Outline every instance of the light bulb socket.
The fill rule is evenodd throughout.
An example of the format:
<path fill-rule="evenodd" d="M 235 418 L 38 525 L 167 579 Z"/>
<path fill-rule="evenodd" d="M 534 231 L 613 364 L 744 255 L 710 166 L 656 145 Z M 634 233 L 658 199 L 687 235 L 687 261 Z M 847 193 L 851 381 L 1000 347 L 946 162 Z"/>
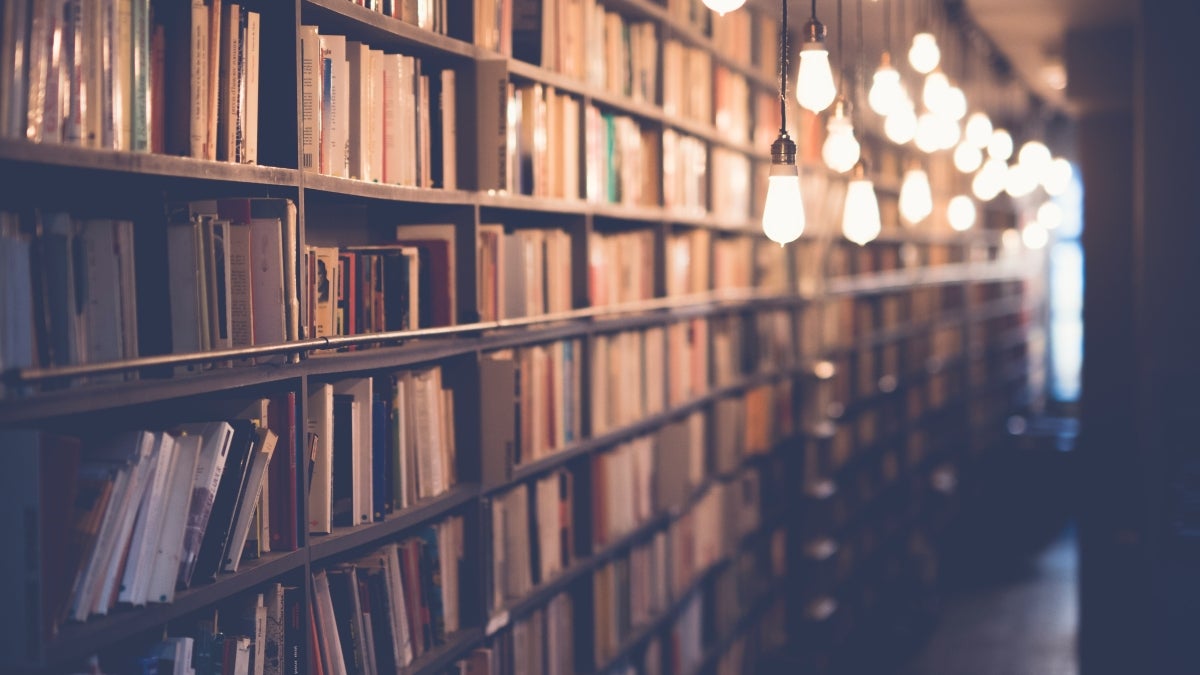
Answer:
<path fill-rule="evenodd" d="M 840 95 L 835 100 L 833 107 L 832 116 L 834 118 L 849 118 L 852 112 L 852 105 L 844 96 Z"/>
<path fill-rule="evenodd" d="M 825 50 L 826 26 L 814 17 L 806 21 L 802 29 L 802 40 L 801 51 L 818 50 Z"/>
<path fill-rule="evenodd" d="M 885 50 L 881 55 L 879 69 L 892 69 L 893 67 L 890 52 Z"/>
<path fill-rule="evenodd" d="M 851 171 L 850 178 L 852 180 L 866 180 L 868 177 L 869 165 L 866 159 L 860 158 Z"/>
<path fill-rule="evenodd" d="M 797 145 L 784 130 L 771 145 L 771 156 L 773 165 L 777 165 L 796 166 Z"/>

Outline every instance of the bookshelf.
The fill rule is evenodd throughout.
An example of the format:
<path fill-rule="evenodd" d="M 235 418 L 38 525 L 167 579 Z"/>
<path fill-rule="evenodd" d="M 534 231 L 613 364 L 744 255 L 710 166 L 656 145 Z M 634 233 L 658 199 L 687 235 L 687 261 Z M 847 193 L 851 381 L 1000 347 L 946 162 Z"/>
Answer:
<path fill-rule="evenodd" d="M 808 639 L 808 606 L 835 594 L 799 573 L 822 512 L 876 465 L 960 407 L 972 415 L 959 434 L 984 454 L 1025 373 L 1023 266 L 999 256 L 996 232 L 940 236 L 891 228 L 864 255 L 832 237 L 833 199 L 809 215 L 811 237 L 780 251 L 758 233 L 765 151 L 756 140 L 774 89 L 774 16 L 758 7 L 718 20 L 693 1 L 551 0 L 530 5 L 569 13 L 585 23 L 601 11 L 651 28 L 655 86 L 589 81 L 564 44 L 559 62 L 531 58 L 516 34 L 492 44 L 474 38 L 498 3 L 480 0 L 460 13 L 447 13 L 449 1 L 421 3 L 446 20 L 442 33 L 384 14 L 391 2 L 249 0 L 242 7 L 260 19 L 258 164 L 0 137 L 0 164 L 13 187 L 0 201 L 5 237 L 40 252 L 55 216 L 84 233 L 94 222 L 129 221 L 136 283 L 115 279 L 117 294 L 136 299 L 136 348 L 119 358 L 70 357 L 59 353 L 0 354 L 0 435 L 12 444 L 11 503 L 27 515 L 32 542 L 50 525 L 78 526 L 52 506 L 57 483 L 76 481 L 40 464 L 61 441 L 18 435 L 30 430 L 80 439 L 85 462 L 118 431 L 147 430 L 160 442 L 186 422 L 248 419 L 237 404 L 266 407 L 292 421 L 250 417 L 279 436 L 264 482 L 274 502 L 234 494 L 257 536 L 278 535 L 279 505 L 294 519 L 293 544 L 256 552 L 229 571 L 176 591 L 173 601 L 133 606 L 96 597 L 84 621 L 51 621 L 47 588 L 74 584 L 75 572 L 54 572 L 55 552 L 31 547 L 32 567 L 5 556 L 5 588 L 29 599 L 5 617 L 30 627 L 6 637 L 4 670 L 53 673 L 81 670 L 94 654 L 107 671 L 134 672 L 149 658 L 171 667 L 162 640 L 214 634 L 213 616 L 232 645 L 257 597 L 277 598 L 300 632 L 280 638 L 289 653 L 264 671 L 329 672 L 334 644 L 349 671 L 362 638 L 330 637 L 347 600 L 330 592 L 331 618 L 313 576 L 381 580 L 369 560 L 425 536 L 415 559 L 377 592 L 439 606 L 424 632 L 453 612 L 458 624 L 404 658 L 404 673 L 450 673 L 479 657 L 493 659 L 489 672 L 513 672 L 514 659 L 552 657 L 547 616 L 570 613 L 568 672 L 741 673 L 780 652 L 792 634 Z M 431 79 L 451 71 L 441 97 L 414 92 L 418 165 L 398 183 L 359 179 L 334 164 L 306 165 L 306 110 L 328 123 L 330 112 L 306 107 L 305 96 L 328 93 L 306 78 L 304 26 L 377 52 L 417 58 Z M 221 336 L 256 314 L 222 307 L 247 299 L 214 271 L 196 272 L 212 291 L 183 324 L 209 348 L 175 349 L 179 280 L 166 260 L 172 229 L 186 224 L 197 233 L 197 269 L 215 258 L 213 228 L 241 225 L 227 210 L 286 201 L 295 212 L 272 219 L 283 291 L 282 338 Z M 573 491 L 560 506 L 573 538 L 561 568 L 494 604 L 496 500 L 553 475 L 571 476 Z M 636 442 L 651 448 L 633 473 L 647 485 L 644 511 L 627 527 L 597 539 L 594 504 L 622 502 L 623 494 L 600 499 L 602 458 Z M 347 462 L 418 463 L 369 487 L 389 499 L 409 488 L 405 504 L 353 526 L 337 520 L 337 499 L 366 495 L 366 482 L 340 492 Z M 668 44 L 726 83 L 680 116 L 667 101 L 661 70 Z M 401 322 L 374 305 L 366 274 L 403 258 L 431 276 L 393 287 L 417 297 Z M 853 324 L 854 306 L 941 293 L 970 299 L 900 324 Z M 654 607 L 634 616 L 631 597 L 602 611 L 596 604 L 598 583 L 630 596 L 630 571 L 663 565 L 668 587 Z M 867 351 L 893 349 L 905 356 L 891 386 L 833 399 Z M 554 147 L 525 146 L 505 119 L 523 87 L 540 115 L 559 115 Z M 4 306 L 7 327 L 29 322 L 37 339 L 50 336 L 62 310 L 5 276 L 12 293 L 29 292 L 29 301 Z M 449 478 L 426 491 L 428 437 L 386 430 L 385 419 L 416 428 L 418 415 L 433 414 L 449 449 L 439 465 Z M 442 382 L 431 408 L 398 408 L 378 392 L 435 368 Z M 612 149 L 590 149 L 588 118 L 624 129 L 639 170 L 612 168 Z M 328 526 L 311 527 L 320 443 L 327 432 L 334 516 Z M 859 499 L 863 511 L 825 535 L 859 539 L 900 488 Z M 446 553 L 447 522 L 463 532 L 454 586 L 432 583 L 433 549 Z M 189 7 L 135 0 L 172 39 Z M 510 392 L 492 373 L 507 358 L 522 377 L 547 376 L 548 392 L 528 399 L 532 378 Z M 948 379 L 971 396 L 926 411 L 892 410 L 908 395 L 947 400 Z M 835 193 L 840 178 L 806 164 L 806 194 Z M 526 558 L 541 561 L 537 506 L 525 506 Z M 347 298 L 360 292 L 359 310 L 320 297 L 320 266 Z M 531 258 L 487 258 L 480 242 L 485 231 Z M 868 442 L 863 420 L 888 410 L 897 427 Z M 911 467 L 912 478 L 953 458 L 946 442 Z M 556 440 L 527 456 L 523 436 L 548 427 Z M 679 457 L 670 448 L 690 451 L 686 481 L 665 483 Z M 594 404 L 603 380 L 614 410 L 603 425 Z M 818 499 L 810 488 L 824 479 L 848 486 Z M 602 651 L 593 639 L 602 620 L 616 628 Z M 527 293 L 518 304 L 497 290 L 498 279 Z M 870 575 L 857 572 L 839 588 L 860 593 Z M 437 117 L 458 133 L 454 145 L 432 130 Z M 729 511 L 740 494 L 746 522 L 725 522 Z M 734 174 L 744 183 L 741 196 L 722 192 Z M 379 442 L 343 441 L 371 427 Z M 358 140 L 364 168 L 371 162 L 370 140 Z M 246 290 L 258 311 L 279 307 Z M 620 267 L 635 245 L 643 265 Z M 943 354 L 941 344 L 955 339 L 970 346 Z M 186 107 L 148 92 L 154 105 Z M 599 177 L 614 183 L 595 193 L 589 186 Z M 977 261 L 965 252 L 981 245 L 988 255 Z M 429 322 L 417 306 L 446 314 Z M 394 603 L 388 624 L 402 635 Z M 363 476 L 389 475 L 369 463 Z M 192 215 L 171 221 L 180 204 Z"/>

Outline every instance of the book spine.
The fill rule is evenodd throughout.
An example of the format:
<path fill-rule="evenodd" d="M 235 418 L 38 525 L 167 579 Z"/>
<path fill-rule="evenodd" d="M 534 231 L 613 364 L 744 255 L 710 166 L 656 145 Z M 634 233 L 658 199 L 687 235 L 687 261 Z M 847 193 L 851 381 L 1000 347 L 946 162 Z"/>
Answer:
<path fill-rule="evenodd" d="M 132 11 L 131 15 L 133 87 L 131 113 L 131 144 L 130 149 L 136 152 L 147 152 L 150 148 L 150 124 L 149 120 L 150 104 L 150 67 L 151 61 L 150 0 L 132 0 Z"/>
<path fill-rule="evenodd" d="M 301 53 L 301 154 L 301 169 L 306 170 L 319 170 L 320 148 L 320 127 L 322 104 L 321 98 L 323 69 L 320 43 L 316 26 L 302 26 L 300 31 Z"/>
<path fill-rule="evenodd" d="M 249 12 L 247 22 L 246 69 L 245 92 L 244 152 L 243 163 L 250 164 L 258 164 L 258 136 L 259 102 L 261 22 L 258 12 Z"/>
<path fill-rule="evenodd" d="M 191 45 L 189 65 L 190 85 L 188 105 L 189 113 L 189 138 L 190 142 L 189 155 L 194 158 L 203 159 L 209 157 L 208 144 L 208 132 L 209 58 L 209 22 L 208 11 L 201 0 L 193 0 L 191 9 L 190 38 Z"/>

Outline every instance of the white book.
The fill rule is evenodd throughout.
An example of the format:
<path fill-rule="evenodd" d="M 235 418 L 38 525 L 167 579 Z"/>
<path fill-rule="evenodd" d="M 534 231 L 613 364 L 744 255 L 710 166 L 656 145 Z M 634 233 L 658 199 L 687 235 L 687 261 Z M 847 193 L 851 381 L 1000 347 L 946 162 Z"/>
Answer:
<path fill-rule="evenodd" d="M 186 433 L 200 436 L 203 440 L 200 453 L 192 483 L 192 497 L 189 505 L 186 526 L 180 556 L 180 564 L 177 574 L 177 581 L 186 585 L 190 580 L 211 512 L 213 501 L 223 473 L 234 432 L 232 426 L 225 422 L 214 422 L 205 424 L 185 425 L 182 430 Z"/>
<path fill-rule="evenodd" d="M 259 428 L 244 489 L 244 493 L 240 499 L 234 527 L 230 535 L 230 545 L 226 559 L 222 564 L 225 571 L 236 572 L 244 550 L 245 545 L 257 506 L 261 490 L 266 478 L 267 468 L 279 437 L 269 429 Z"/>
<path fill-rule="evenodd" d="M 369 82 L 368 103 L 367 150 L 369 174 L 364 179 L 374 182 L 383 182 L 384 146 L 385 100 L 385 56 L 381 50 L 369 50 Z"/>
<path fill-rule="evenodd" d="M 114 253 L 117 249 L 115 223 L 110 220 L 92 220 L 83 222 L 80 232 L 80 237 L 84 257 L 83 266 L 86 282 L 85 315 L 87 339 L 87 362 L 94 363 L 116 361 L 123 357 L 122 314 L 120 310 L 120 271 L 118 259 Z"/>
<path fill-rule="evenodd" d="M 154 435 L 148 432 L 137 432 L 132 439 L 135 459 L 131 469 L 126 498 L 117 516 L 117 521 L 112 531 L 111 546 L 106 547 L 105 563 L 92 597 L 92 613 L 105 615 L 114 603 L 122 574 L 122 569 L 130 543 L 139 505 L 150 485 L 150 479 L 155 470 L 157 458 L 154 453 L 155 443 Z"/>
<path fill-rule="evenodd" d="M 347 149 L 348 177 L 360 180 L 370 180 L 370 172 L 368 155 L 371 111 L 369 107 L 370 79 L 370 64 L 369 47 L 363 43 L 348 40 L 345 44 L 348 76 L 347 83 L 347 119 L 349 123 Z"/>
<path fill-rule="evenodd" d="M 391 543 L 384 546 L 383 553 L 385 558 L 387 586 L 391 600 L 388 604 L 392 614 L 393 644 L 397 653 L 397 660 L 400 665 L 406 666 L 412 663 L 414 656 L 409 626 L 405 595 L 402 582 L 399 548 L 397 544 Z"/>
<path fill-rule="evenodd" d="M 320 40 L 316 26 L 301 26 L 300 31 L 301 61 L 301 143 L 302 149 L 301 166 L 302 170 L 319 171 L 321 127 L 322 62 Z"/>
<path fill-rule="evenodd" d="M 440 72 L 441 84 L 441 90 L 440 113 L 442 117 L 441 121 L 442 173 L 441 179 L 443 188 L 449 190 L 457 189 L 457 112 L 456 75 L 453 69 L 445 69 Z"/>
<path fill-rule="evenodd" d="M 423 499 L 438 495 L 445 489 L 442 483 L 442 464 L 440 448 L 442 434 L 441 429 L 442 422 L 439 418 L 440 402 L 440 390 L 436 376 L 439 371 L 435 368 L 415 373 L 416 393 L 414 424 L 417 430 L 417 442 L 416 447 L 418 470 L 418 498 Z"/>
<path fill-rule="evenodd" d="M 308 498 L 308 527 L 310 533 L 327 534 L 332 531 L 332 455 L 333 433 L 333 386 L 327 383 L 317 385 L 309 396 L 308 405 L 309 414 L 308 425 L 308 433 L 316 435 L 316 451 Z"/>
<path fill-rule="evenodd" d="M 287 339 L 285 309 L 285 289 L 282 224 L 278 218 L 252 218 L 249 225 L 250 243 L 250 292 L 251 296 L 253 337 L 255 344 L 273 344 L 282 343 Z"/>
<path fill-rule="evenodd" d="M 313 608 L 317 630 L 321 640 L 320 652 L 324 661 L 324 672 L 328 675 L 348 675 L 341 648 L 338 627 L 334 612 L 326 570 L 320 570 L 313 573 Z"/>
<path fill-rule="evenodd" d="M 347 177 L 348 164 L 345 156 L 347 132 L 348 96 L 345 90 L 348 77 L 348 66 L 346 62 L 346 41 L 344 36 L 330 35 L 320 35 L 322 85 L 321 104 L 321 146 L 323 172 L 334 176 Z M 346 66 L 346 78 L 342 74 L 343 66 Z"/>
<path fill-rule="evenodd" d="M 157 541 L 157 546 L 147 591 L 148 602 L 166 603 L 173 601 L 191 499 L 193 494 L 193 482 L 200 457 L 203 438 L 199 435 L 183 435 L 175 439 L 175 459 L 167 489 L 167 501 L 165 505 L 161 534 Z"/>
<path fill-rule="evenodd" d="M 115 527 L 119 512 L 126 499 L 130 477 L 130 471 L 128 465 L 117 470 L 114 476 L 110 497 L 97 534 L 96 544 L 77 576 L 72 593 L 70 616 L 74 621 L 85 621 L 91 613 L 91 602 L 92 592 L 101 569 L 107 558 L 105 552 L 110 546 L 114 538 L 112 533 Z"/>
<path fill-rule="evenodd" d="M 247 23 L 245 52 L 246 56 L 246 67 L 244 94 L 244 147 L 243 164 L 257 164 L 258 125 L 259 117 L 260 49 L 260 15 L 256 12 L 247 12 Z"/>
<path fill-rule="evenodd" d="M 115 14 L 116 32 L 114 46 L 116 52 L 114 61 L 115 69 L 113 76 L 113 121 L 115 133 L 116 149 L 128 151 L 132 149 L 132 127 L 134 90 L 133 67 L 132 0 L 116 0 Z"/>
<path fill-rule="evenodd" d="M 340 381 L 334 384 L 334 394 L 352 395 L 355 405 L 357 417 L 352 423 L 353 446 L 352 451 L 352 520 L 354 525 L 364 525 L 373 522 L 373 491 L 372 468 L 373 431 L 372 418 L 373 379 L 368 377 Z"/>
<path fill-rule="evenodd" d="M 197 249 L 198 237 L 196 220 L 185 223 L 172 223 L 166 229 L 169 298 L 172 342 L 172 352 L 183 353 L 199 351 L 202 344 L 200 333 L 202 306 L 199 292 L 200 274 L 200 257 Z"/>
<path fill-rule="evenodd" d="M 156 458 L 148 487 L 138 509 L 137 519 L 122 580 L 118 600 L 137 606 L 144 605 L 147 601 L 146 595 L 159 540 L 162 532 L 168 481 L 174 471 L 175 459 L 175 439 L 164 432 L 156 432 L 153 454 Z"/>
<path fill-rule="evenodd" d="M 400 184 L 403 180 L 401 169 L 404 159 L 401 143 L 401 135 L 403 124 L 401 98 L 403 86 L 403 56 L 398 54 L 384 54 L 383 141 L 383 182 L 391 184 Z"/>

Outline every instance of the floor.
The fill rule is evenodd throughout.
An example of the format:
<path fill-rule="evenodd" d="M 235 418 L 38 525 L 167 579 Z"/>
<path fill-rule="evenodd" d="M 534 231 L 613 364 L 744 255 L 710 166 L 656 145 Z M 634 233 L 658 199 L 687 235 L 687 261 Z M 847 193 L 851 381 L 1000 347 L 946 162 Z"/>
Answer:
<path fill-rule="evenodd" d="M 948 593 L 938 622 L 923 649 L 901 675 L 1078 675 L 1075 647 L 1077 623 L 1076 584 L 1076 552 L 1074 535 L 1069 529 L 1048 547 L 1028 560 L 984 572 L 959 584 L 957 589 Z"/>

